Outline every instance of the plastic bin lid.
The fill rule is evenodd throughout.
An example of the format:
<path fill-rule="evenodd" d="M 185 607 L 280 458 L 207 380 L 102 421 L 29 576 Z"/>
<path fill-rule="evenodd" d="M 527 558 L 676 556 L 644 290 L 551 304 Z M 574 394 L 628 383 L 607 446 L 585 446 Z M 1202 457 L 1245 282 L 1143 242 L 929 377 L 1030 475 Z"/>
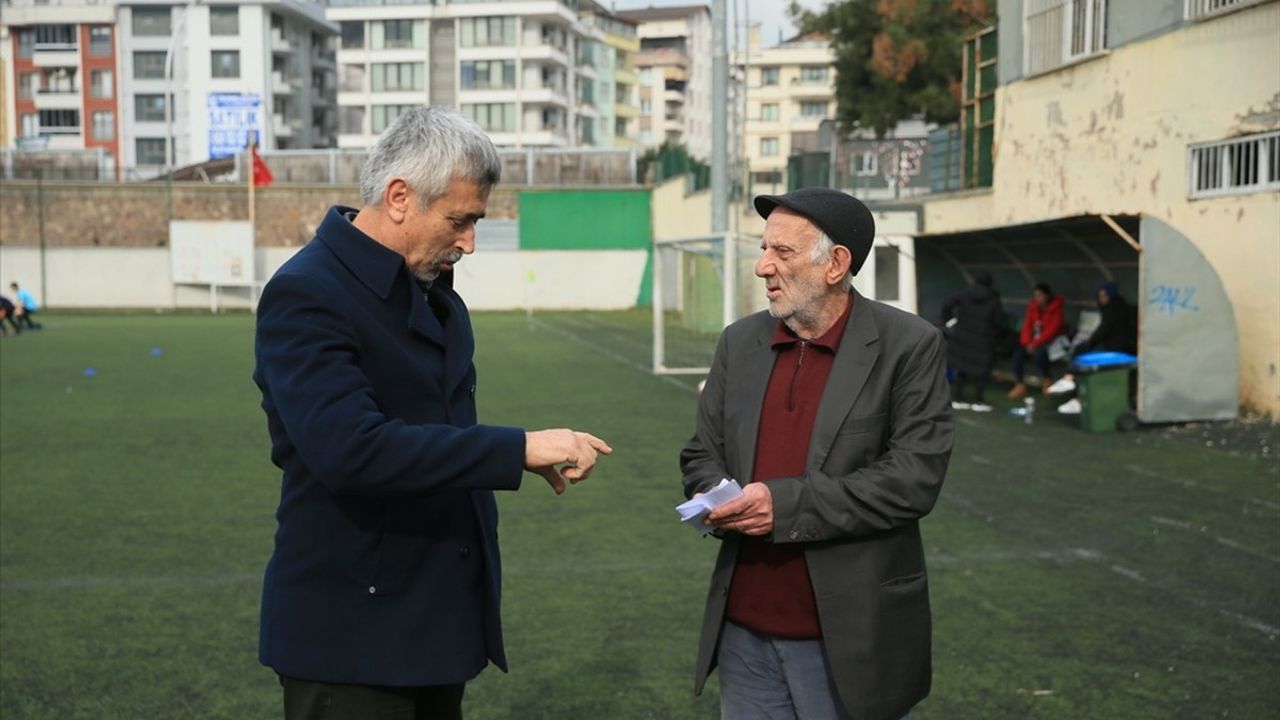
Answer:
<path fill-rule="evenodd" d="M 1137 356 L 1127 353 L 1107 351 L 1082 354 L 1074 358 L 1073 365 L 1078 368 L 1088 370 L 1094 370 L 1119 367 L 1129 367 L 1136 366 L 1138 361 Z"/>

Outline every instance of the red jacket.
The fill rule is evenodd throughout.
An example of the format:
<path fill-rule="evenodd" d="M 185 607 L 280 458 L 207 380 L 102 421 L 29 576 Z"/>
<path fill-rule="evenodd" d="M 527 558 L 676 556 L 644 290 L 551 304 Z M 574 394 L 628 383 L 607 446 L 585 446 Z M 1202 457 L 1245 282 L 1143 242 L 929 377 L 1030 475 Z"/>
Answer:
<path fill-rule="evenodd" d="M 1060 296 L 1053 296 L 1043 308 L 1033 299 L 1028 305 L 1020 337 L 1021 345 L 1033 350 L 1049 344 L 1055 338 L 1064 332 L 1064 318 L 1063 313 L 1064 299 Z"/>

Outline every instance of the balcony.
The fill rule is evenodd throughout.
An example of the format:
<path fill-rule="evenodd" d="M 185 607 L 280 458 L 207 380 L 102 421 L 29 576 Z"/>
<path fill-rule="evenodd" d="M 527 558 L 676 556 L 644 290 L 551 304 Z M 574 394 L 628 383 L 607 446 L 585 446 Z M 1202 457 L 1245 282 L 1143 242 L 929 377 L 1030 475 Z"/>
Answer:
<path fill-rule="evenodd" d="M 563 90 L 552 87 L 542 87 L 523 91 L 523 102 L 533 104 L 549 104 L 565 107 L 569 107 L 569 100 Z"/>
<path fill-rule="evenodd" d="M 81 98 L 81 88 L 59 88 L 57 89 L 40 89 L 34 96 L 36 110 L 80 110 Z"/>
<path fill-rule="evenodd" d="M 521 51 L 525 61 L 532 60 L 550 61 L 565 66 L 569 66 L 569 60 L 567 54 L 557 47 L 548 45 L 532 45 L 524 46 Z"/>
<path fill-rule="evenodd" d="M 683 105 L 686 100 L 684 91 L 678 90 L 665 90 L 663 96 L 664 101 L 670 104 L 674 104 Z"/>
<path fill-rule="evenodd" d="M 292 94 L 294 91 L 293 83 L 286 79 L 281 71 L 276 70 L 271 73 L 272 83 L 272 89 L 274 93 L 283 95 Z"/>
<path fill-rule="evenodd" d="M 69 50 L 62 49 L 52 50 L 40 50 L 41 45 L 37 45 L 37 49 L 32 56 L 32 61 L 35 66 L 44 68 L 55 67 L 78 67 L 80 63 L 79 52 L 74 46 Z"/>
<path fill-rule="evenodd" d="M 282 54 L 290 54 L 292 51 L 292 46 L 281 28 L 273 28 L 271 32 L 271 49 L 273 53 Z"/>
<path fill-rule="evenodd" d="M 54 137 L 77 136 L 82 133 L 82 127 L 78 126 L 39 126 L 39 136 Z"/>
<path fill-rule="evenodd" d="M 272 117 L 272 124 L 273 132 L 276 137 L 292 137 L 295 129 L 301 127 L 301 121 L 293 118 L 286 118 L 283 114 L 275 113 Z"/>

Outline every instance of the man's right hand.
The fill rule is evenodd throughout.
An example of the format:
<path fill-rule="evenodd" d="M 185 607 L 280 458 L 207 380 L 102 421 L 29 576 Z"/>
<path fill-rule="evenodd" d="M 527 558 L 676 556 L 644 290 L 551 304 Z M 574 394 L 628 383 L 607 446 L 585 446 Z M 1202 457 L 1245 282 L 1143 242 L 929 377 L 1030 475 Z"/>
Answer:
<path fill-rule="evenodd" d="M 606 442 L 590 434 L 566 429 L 552 429 L 526 432 L 525 469 L 542 475 L 558 495 L 564 492 L 566 478 L 572 485 L 588 478 L 593 470 L 600 453 L 610 454 L 612 449 Z"/>

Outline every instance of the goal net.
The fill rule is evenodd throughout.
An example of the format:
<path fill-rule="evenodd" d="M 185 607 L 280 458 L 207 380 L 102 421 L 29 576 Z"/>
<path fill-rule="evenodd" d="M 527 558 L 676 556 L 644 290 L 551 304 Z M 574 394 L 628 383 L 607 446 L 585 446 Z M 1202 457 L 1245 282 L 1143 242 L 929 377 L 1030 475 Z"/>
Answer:
<path fill-rule="evenodd" d="M 656 374 L 705 374 L 709 369 L 720 332 L 728 324 L 767 305 L 761 282 L 752 272 L 759 253 L 759 239 L 727 233 L 701 237 L 670 240 L 655 240 L 653 258 L 653 369 Z"/>

